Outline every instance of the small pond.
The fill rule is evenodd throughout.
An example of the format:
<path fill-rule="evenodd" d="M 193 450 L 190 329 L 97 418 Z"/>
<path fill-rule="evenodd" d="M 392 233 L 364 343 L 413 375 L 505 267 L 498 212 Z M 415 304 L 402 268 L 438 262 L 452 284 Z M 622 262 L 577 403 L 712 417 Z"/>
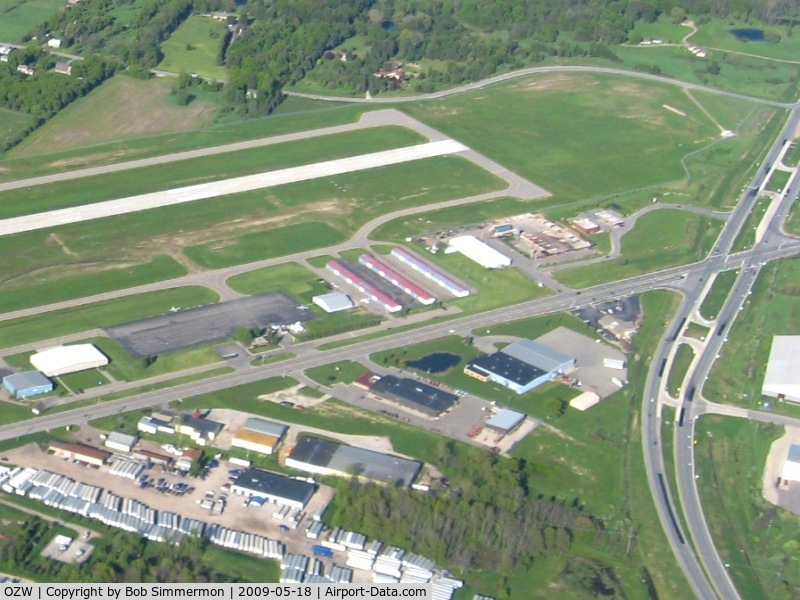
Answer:
<path fill-rule="evenodd" d="M 450 353 L 435 353 L 423 357 L 414 361 L 405 361 L 406 365 L 415 369 L 429 373 L 440 373 L 458 364 L 462 360 L 460 356 Z"/>
<path fill-rule="evenodd" d="M 730 31 L 739 41 L 756 42 L 765 41 L 765 34 L 764 30 L 758 29 L 743 28 L 741 29 L 734 29 Z"/>

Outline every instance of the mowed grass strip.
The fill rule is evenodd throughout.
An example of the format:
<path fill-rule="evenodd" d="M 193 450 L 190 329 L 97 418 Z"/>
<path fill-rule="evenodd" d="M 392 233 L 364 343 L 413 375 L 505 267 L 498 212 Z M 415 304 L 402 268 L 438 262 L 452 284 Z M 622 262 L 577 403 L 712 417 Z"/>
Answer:
<path fill-rule="evenodd" d="M 35 26 L 46 21 L 65 6 L 64 0 L 0 0 L 0 41 L 18 44 L 22 43 L 26 35 L 31 33 Z"/>
<path fill-rule="evenodd" d="M 666 209 L 647 213 L 638 219 L 634 228 L 623 236 L 621 257 L 599 265 L 589 265 L 556 273 L 557 279 L 565 284 L 578 289 L 606 282 L 635 276 L 701 260 L 711 249 L 722 228 L 722 221 L 675 209 Z"/>
<path fill-rule="evenodd" d="M 404 110 L 475 149 L 485 153 L 504 166 L 536 182 L 555 194 L 573 197 L 598 196 L 686 178 L 680 158 L 719 137 L 719 131 L 680 90 L 673 87 L 625 78 L 576 74 L 535 76 L 438 101 L 403 106 Z M 664 108 L 664 103 L 686 113 L 685 118 Z"/>
<path fill-rule="evenodd" d="M 192 15 L 179 26 L 161 46 L 164 57 L 157 69 L 179 73 L 195 73 L 203 77 L 221 80 L 227 80 L 227 72 L 224 66 L 217 64 L 217 58 L 222 40 L 227 30 L 226 22 L 199 15 Z"/>
<path fill-rule="evenodd" d="M 701 316 L 709 320 L 715 319 L 721 310 L 738 275 L 736 271 L 725 271 L 718 274 L 715 279 L 699 310 Z"/>
<path fill-rule="evenodd" d="M 147 293 L 131 296 L 0 322 L 0 347 L 6 348 L 110 326 L 148 317 L 167 314 L 171 307 L 178 305 L 184 308 L 214 303 L 219 300 L 218 294 L 209 289 L 197 286 L 193 286 Z"/>
<path fill-rule="evenodd" d="M 759 198 L 743 224 L 731 248 L 732 253 L 738 252 L 750 249 L 755 243 L 758 226 L 764 217 L 769 206 L 772 200 L 767 196 Z"/>
<path fill-rule="evenodd" d="M 186 274 L 186 269 L 171 257 L 157 256 L 147 263 L 111 269 L 107 264 L 103 269 L 92 272 L 66 276 L 46 283 L 18 282 L 13 280 L 6 283 L 6 289 L 0 297 L 0 313 L 9 312 L 94 295 L 145 284 L 180 277 Z"/>
<path fill-rule="evenodd" d="M 95 203 L 119 198 L 160 191 L 286 168 L 311 164 L 316 162 L 358 155 L 422 143 L 424 138 L 412 130 L 400 127 L 381 127 L 373 129 L 353 131 L 314 139 L 289 142 L 258 148 L 231 152 L 221 155 L 190 159 L 73 180 L 8 191 L 0 194 L 0 219 Z"/>
<path fill-rule="evenodd" d="M 684 343 L 679 346 L 677 350 L 669 373 L 667 385 L 667 390 L 670 395 L 675 398 L 680 398 L 681 386 L 691 363 L 695 355 L 692 347 L 688 344 Z"/>
<path fill-rule="evenodd" d="M 797 167 L 800 162 L 800 140 L 795 140 L 786 151 L 782 160 L 783 164 L 788 167 Z"/>

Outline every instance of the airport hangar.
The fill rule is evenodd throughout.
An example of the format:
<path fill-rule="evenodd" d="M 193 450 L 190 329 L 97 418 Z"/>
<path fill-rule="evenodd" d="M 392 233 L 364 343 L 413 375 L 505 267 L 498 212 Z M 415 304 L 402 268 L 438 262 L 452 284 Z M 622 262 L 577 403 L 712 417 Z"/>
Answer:
<path fill-rule="evenodd" d="M 6 376 L 2 380 L 3 386 L 17 399 L 24 399 L 33 396 L 51 392 L 54 388 L 53 383 L 39 371 L 27 371 Z"/>
<path fill-rule="evenodd" d="M 800 336 L 774 336 L 762 388 L 762 394 L 767 396 L 796 402 L 800 402 L 800 375 L 795 367 L 797 362 L 797 358 L 800 353 Z"/>
<path fill-rule="evenodd" d="M 465 374 L 485 382 L 493 381 L 518 393 L 523 394 L 549 381 L 554 377 L 572 370 L 576 365 L 576 359 L 560 353 L 536 341 L 523 339 L 515 342 L 497 352 L 479 357 L 469 362 L 464 368 Z"/>

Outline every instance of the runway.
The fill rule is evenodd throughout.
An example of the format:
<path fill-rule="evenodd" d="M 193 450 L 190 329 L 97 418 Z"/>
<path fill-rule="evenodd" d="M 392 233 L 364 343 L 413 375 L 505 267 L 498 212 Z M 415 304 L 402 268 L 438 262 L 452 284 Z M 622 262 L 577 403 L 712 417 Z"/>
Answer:
<path fill-rule="evenodd" d="M 123 198 L 119 199 L 12 218 L 0 221 L 0 236 L 9 235 L 74 223 L 229 195 L 324 177 L 365 170 L 449 154 L 456 154 L 470 149 L 451 138 L 418 145 L 322 162 L 191 186 Z"/>

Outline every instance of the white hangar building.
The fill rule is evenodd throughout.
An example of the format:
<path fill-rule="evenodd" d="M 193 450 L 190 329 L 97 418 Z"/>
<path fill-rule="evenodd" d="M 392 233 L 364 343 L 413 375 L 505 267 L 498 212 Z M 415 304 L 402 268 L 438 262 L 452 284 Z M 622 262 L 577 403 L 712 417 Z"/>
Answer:
<path fill-rule="evenodd" d="M 56 347 L 41 351 L 31 356 L 30 361 L 33 367 L 48 377 L 56 377 L 62 375 L 105 366 L 109 364 L 109 359 L 92 344 L 79 344 L 73 345 Z"/>

